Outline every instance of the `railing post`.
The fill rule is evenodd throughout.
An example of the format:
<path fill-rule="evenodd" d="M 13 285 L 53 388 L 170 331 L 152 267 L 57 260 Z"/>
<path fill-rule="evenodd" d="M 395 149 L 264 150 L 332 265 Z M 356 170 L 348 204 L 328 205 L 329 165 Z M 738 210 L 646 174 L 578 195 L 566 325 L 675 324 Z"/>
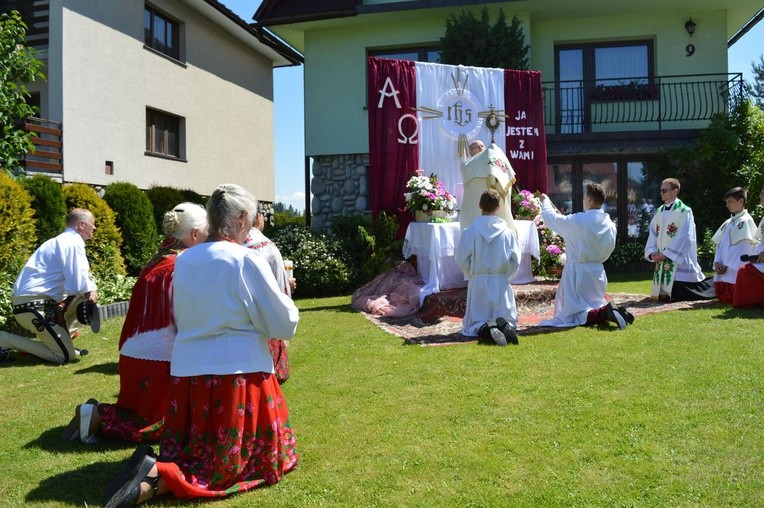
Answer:
<path fill-rule="evenodd" d="M 658 122 L 658 130 L 662 130 L 663 112 L 663 92 L 661 78 L 660 76 L 654 78 L 657 82 L 659 93 L 657 101 L 658 103 L 657 108 L 658 106 L 657 124 Z"/>

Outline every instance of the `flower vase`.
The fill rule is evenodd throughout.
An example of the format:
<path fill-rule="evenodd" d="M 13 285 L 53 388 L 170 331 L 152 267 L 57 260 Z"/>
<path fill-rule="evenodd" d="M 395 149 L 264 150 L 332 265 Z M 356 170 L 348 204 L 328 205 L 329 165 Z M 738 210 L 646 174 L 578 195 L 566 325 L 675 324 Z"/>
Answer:
<path fill-rule="evenodd" d="M 555 278 L 559 279 L 561 277 L 563 268 L 563 267 L 558 265 L 556 266 L 549 267 L 547 271 L 549 276 Z"/>

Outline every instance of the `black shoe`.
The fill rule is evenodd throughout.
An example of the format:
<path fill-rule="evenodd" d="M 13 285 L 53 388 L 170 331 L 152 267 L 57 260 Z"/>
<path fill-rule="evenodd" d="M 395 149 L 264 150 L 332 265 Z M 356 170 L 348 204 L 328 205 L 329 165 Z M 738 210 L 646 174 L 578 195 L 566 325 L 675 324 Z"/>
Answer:
<path fill-rule="evenodd" d="M 152 449 L 149 445 L 140 445 L 135 451 L 119 473 L 112 481 L 107 488 L 104 504 L 106 508 L 118 508 L 132 506 L 136 504 L 140 495 L 140 485 L 143 480 L 152 484 L 153 478 L 147 478 L 148 474 L 156 463 L 156 459 Z"/>
<path fill-rule="evenodd" d="M 80 357 L 85 356 L 87 356 L 89 353 L 90 352 L 86 349 L 79 349 L 75 348 L 75 355 Z"/>
<path fill-rule="evenodd" d="M 500 317 L 496 319 L 496 323 L 498 328 L 504 335 L 508 343 L 515 345 L 519 344 L 518 336 L 515 330 L 505 319 Z"/>
<path fill-rule="evenodd" d="M 624 307 L 620 306 L 617 310 L 624 318 L 629 325 L 633 323 L 635 319 L 634 315 L 630 312 Z"/>
<path fill-rule="evenodd" d="M 623 315 L 617 310 L 613 308 L 612 303 L 608 302 L 608 303 L 605 307 L 605 315 L 607 320 L 616 323 L 621 330 L 625 329 L 627 325 L 626 321 Z"/>
<path fill-rule="evenodd" d="M 478 336 L 485 339 L 489 339 L 493 341 L 496 345 L 501 346 L 507 346 L 507 340 L 505 336 L 497 327 L 497 323 L 493 320 L 489 320 L 487 323 L 482 326 L 478 331 Z"/>
<path fill-rule="evenodd" d="M 14 360 L 14 359 L 11 355 L 12 352 L 11 349 L 1 348 L 0 346 L 0 363 L 8 363 Z"/>

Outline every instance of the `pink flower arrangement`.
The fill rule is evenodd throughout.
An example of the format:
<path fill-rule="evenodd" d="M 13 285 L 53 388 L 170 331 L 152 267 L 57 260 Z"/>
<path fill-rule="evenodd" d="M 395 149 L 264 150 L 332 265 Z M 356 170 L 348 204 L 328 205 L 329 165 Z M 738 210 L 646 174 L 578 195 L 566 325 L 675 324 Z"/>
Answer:
<path fill-rule="evenodd" d="M 525 190 L 521 190 L 512 196 L 513 213 L 513 218 L 520 220 L 534 220 L 539 216 L 541 208 L 539 199 L 531 191 Z"/>
<path fill-rule="evenodd" d="M 410 212 L 422 211 L 426 212 L 436 210 L 440 210 L 448 212 L 453 212 L 457 206 L 456 198 L 446 190 L 435 174 L 433 174 L 428 177 L 424 175 L 422 170 L 418 170 L 409 180 L 406 185 L 406 192 L 403 194 L 406 201 L 406 210 Z"/>

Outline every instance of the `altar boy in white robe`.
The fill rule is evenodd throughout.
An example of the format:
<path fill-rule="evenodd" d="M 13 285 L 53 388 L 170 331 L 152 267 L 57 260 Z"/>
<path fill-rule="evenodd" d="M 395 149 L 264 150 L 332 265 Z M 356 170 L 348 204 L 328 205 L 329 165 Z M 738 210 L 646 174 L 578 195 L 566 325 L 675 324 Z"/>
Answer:
<path fill-rule="evenodd" d="M 615 309 L 605 298 L 607 279 L 603 264 L 615 249 L 616 227 L 608 215 L 602 208 L 605 198 L 604 188 L 599 184 L 588 184 L 583 203 L 585 211 L 568 215 L 564 215 L 557 211 L 546 194 L 541 195 L 541 214 L 545 225 L 563 237 L 565 241 L 567 258 L 555 298 L 554 318 L 541 321 L 541 326 L 566 327 L 600 324 L 612 321 L 622 329 L 634 320 L 633 315 L 622 307 Z"/>
<path fill-rule="evenodd" d="M 469 280 L 468 285 L 466 311 L 463 320 L 462 334 L 466 336 L 477 336 L 494 341 L 497 345 L 518 344 L 518 339 L 515 330 L 517 323 L 517 312 L 513 290 L 509 282 L 519 268 L 521 254 L 515 233 L 498 214 L 501 207 L 502 197 L 496 189 L 487 189 L 480 195 L 479 206 L 482 214 L 474 218 L 473 222 L 463 232 L 455 254 L 455 260 Z"/>
<path fill-rule="evenodd" d="M 656 210 L 649 227 L 649 234 L 644 251 L 645 259 L 654 263 L 652 295 L 653 300 L 688 301 L 715 299 L 714 289 L 710 277 L 706 278 L 697 260 L 697 248 L 696 229 L 692 209 L 677 198 L 681 188 L 680 182 L 674 178 L 667 178 L 661 182 L 660 193 L 663 204 Z"/>
<path fill-rule="evenodd" d="M 732 304 L 734 299 L 734 289 L 738 270 L 745 262 L 741 261 L 741 255 L 753 255 L 757 254 L 756 224 L 746 209 L 746 190 L 740 187 L 735 187 L 727 192 L 724 196 L 725 203 L 732 216 L 723 223 L 714 235 L 712 239 L 716 246 L 714 262 L 714 290 L 720 301 Z"/>

